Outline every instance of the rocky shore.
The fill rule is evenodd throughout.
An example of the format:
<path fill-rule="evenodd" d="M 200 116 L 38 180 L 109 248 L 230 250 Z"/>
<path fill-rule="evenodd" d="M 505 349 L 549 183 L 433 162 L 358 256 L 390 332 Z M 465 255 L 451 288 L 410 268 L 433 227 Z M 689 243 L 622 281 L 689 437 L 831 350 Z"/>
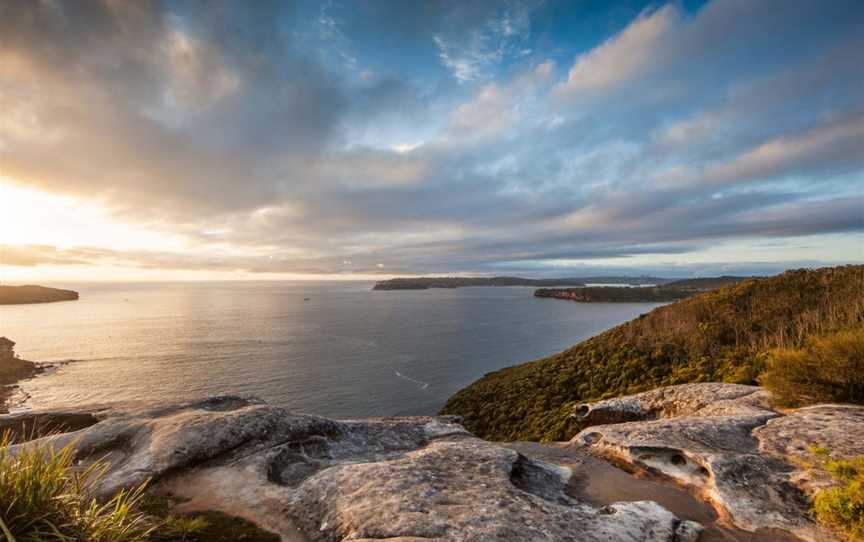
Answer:
<path fill-rule="evenodd" d="M 15 354 L 14 349 L 15 342 L 5 337 L 0 337 L 0 413 L 4 413 L 8 411 L 8 402 L 12 394 L 17 388 L 17 382 L 34 376 L 43 369 L 36 363 L 18 358 Z"/>
<path fill-rule="evenodd" d="M 72 430 L 39 439 L 57 446 L 73 445 L 80 460 L 103 457 L 112 465 L 98 487 L 103 495 L 153 479 L 153 492 L 173 495 L 182 511 L 214 510 L 251 521 L 289 541 L 389 540 L 394 542 L 547 540 L 552 541 L 687 541 L 704 540 L 781 540 L 828 541 L 840 539 L 811 519 L 808 502 L 814 492 L 831 484 L 830 478 L 806 461 L 810 446 L 826 446 L 839 458 L 864 454 L 864 406 L 822 405 L 782 412 L 770 408 L 767 393 L 756 387 L 722 384 L 688 384 L 581 406 L 573 411 L 585 428 L 567 443 L 519 445 L 486 442 L 468 433 L 454 417 L 411 417 L 334 420 L 299 414 L 251 398 L 223 397 L 166 405 L 128 405 L 82 408 L 72 412 L 37 412 L 0 416 L 0 428 L 69 423 Z M 724 531 L 704 527 L 686 515 L 678 516 L 645 494 L 601 505 L 573 485 L 597 467 L 573 457 L 589 457 L 611 468 L 619 464 L 635 474 L 650 474 L 666 486 L 704 500 L 716 511 L 716 524 L 735 533 L 735 538 L 722 538 Z"/>

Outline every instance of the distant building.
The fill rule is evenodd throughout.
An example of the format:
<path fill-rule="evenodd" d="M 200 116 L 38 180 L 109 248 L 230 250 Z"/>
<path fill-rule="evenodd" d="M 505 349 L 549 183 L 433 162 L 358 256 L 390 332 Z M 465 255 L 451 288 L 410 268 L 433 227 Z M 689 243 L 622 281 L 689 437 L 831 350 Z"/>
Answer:
<path fill-rule="evenodd" d="M 5 337 L 0 337 L 0 359 L 6 359 L 14 357 L 14 348 L 15 342 Z"/>

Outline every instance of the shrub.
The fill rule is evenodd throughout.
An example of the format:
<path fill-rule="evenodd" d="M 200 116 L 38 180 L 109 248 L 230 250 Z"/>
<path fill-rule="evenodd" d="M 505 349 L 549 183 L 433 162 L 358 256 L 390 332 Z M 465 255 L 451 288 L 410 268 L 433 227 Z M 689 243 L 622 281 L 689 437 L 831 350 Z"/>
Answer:
<path fill-rule="evenodd" d="M 644 391 L 666 385 L 713 381 L 752 384 L 765 368 L 768 352 L 778 348 L 800 349 L 808 337 L 830 335 L 842 330 L 861 328 L 864 318 L 864 265 L 812 270 L 795 270 L 770 278 L 752 279 L 655 309 L 648 314 L 611 329 L 558 354 L 539 360 L 492 372 L 450 397 L 440 413 L 462 415 L 465 427 L 478 436 L 491 440 L 569 440 L 580 428 L 568 416 L 573 404 Z"/>
<path fill-rule="evenodd" d="M 864 456 L 848 460 L 828 461 L 823 464 L 840 486 L 821 491 L 814 496 L 813 509 L 819 522 L 838 529 L 857 540 L 864 540 Z"/>
<path fill-rule="evenodd" d="M 858 328 L 820 337 L 811 338 L 802 348 L 773 350 L 769 353 L 766 371 L 760 378 L 760 382 L 773 393 L 776 403 L 785 406 L 797 406 L 822 402 L 837 402 L 864 403 L 864 329 Z"/>
<path fill-rule="evenodd" d="M 6 432 L 0 439 L 0 542 L 143 542 L 149 537 L 150 525 L 145 515 L 137 511 L 136 507 L 145 489 L 143 485 L 132 491 L 121 491 L 112 498 L 101 503 L 91 496 L 93 488 L 107 468 L 107 464 L 98 461 L 85 468 L 77 468 L 73 462 L 73 449 L 68 446 L 56 451 L 51 445 L 34 445 L 12 453 L 10 449 L 10 435 Z"/>

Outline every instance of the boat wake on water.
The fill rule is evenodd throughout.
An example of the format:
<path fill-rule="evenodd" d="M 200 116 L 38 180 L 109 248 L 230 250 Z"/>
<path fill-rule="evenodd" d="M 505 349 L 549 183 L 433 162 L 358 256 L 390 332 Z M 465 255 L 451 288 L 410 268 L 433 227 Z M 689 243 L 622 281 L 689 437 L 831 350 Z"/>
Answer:
<path fill-rule="evenodd" d="M 416 384 L 422 389 L 427 389 L 430 385 L 426 382 L 420 381 L 409 377 L 404 375 L 398 371 L 396 371 L 395 374 L 398 377 Z"/>

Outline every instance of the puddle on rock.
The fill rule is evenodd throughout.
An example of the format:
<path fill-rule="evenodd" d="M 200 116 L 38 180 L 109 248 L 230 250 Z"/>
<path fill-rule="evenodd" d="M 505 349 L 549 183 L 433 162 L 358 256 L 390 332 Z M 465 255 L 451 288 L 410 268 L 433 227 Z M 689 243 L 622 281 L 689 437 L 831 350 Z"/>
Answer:
<path fill-rule="evenodd" d="M 567 493 L 572 497 L 600 506 L 622 501 L 636 501 L 649 500 L 657 502 L 681 519 L 699 522 L 705 528 L 698 542 L 801 542 L 798 538 L 784 531 L 772 530 L 761 530 L 755 533 L 718 524 L 718 516 L 712 507 L 676 485 L 649 474 L 632 474 L 590 454 L 585 450 L 527 442 L 504 443 L 504 445 L 526 456 L 572 469 L 573 475 L 568 484 Z"/>

